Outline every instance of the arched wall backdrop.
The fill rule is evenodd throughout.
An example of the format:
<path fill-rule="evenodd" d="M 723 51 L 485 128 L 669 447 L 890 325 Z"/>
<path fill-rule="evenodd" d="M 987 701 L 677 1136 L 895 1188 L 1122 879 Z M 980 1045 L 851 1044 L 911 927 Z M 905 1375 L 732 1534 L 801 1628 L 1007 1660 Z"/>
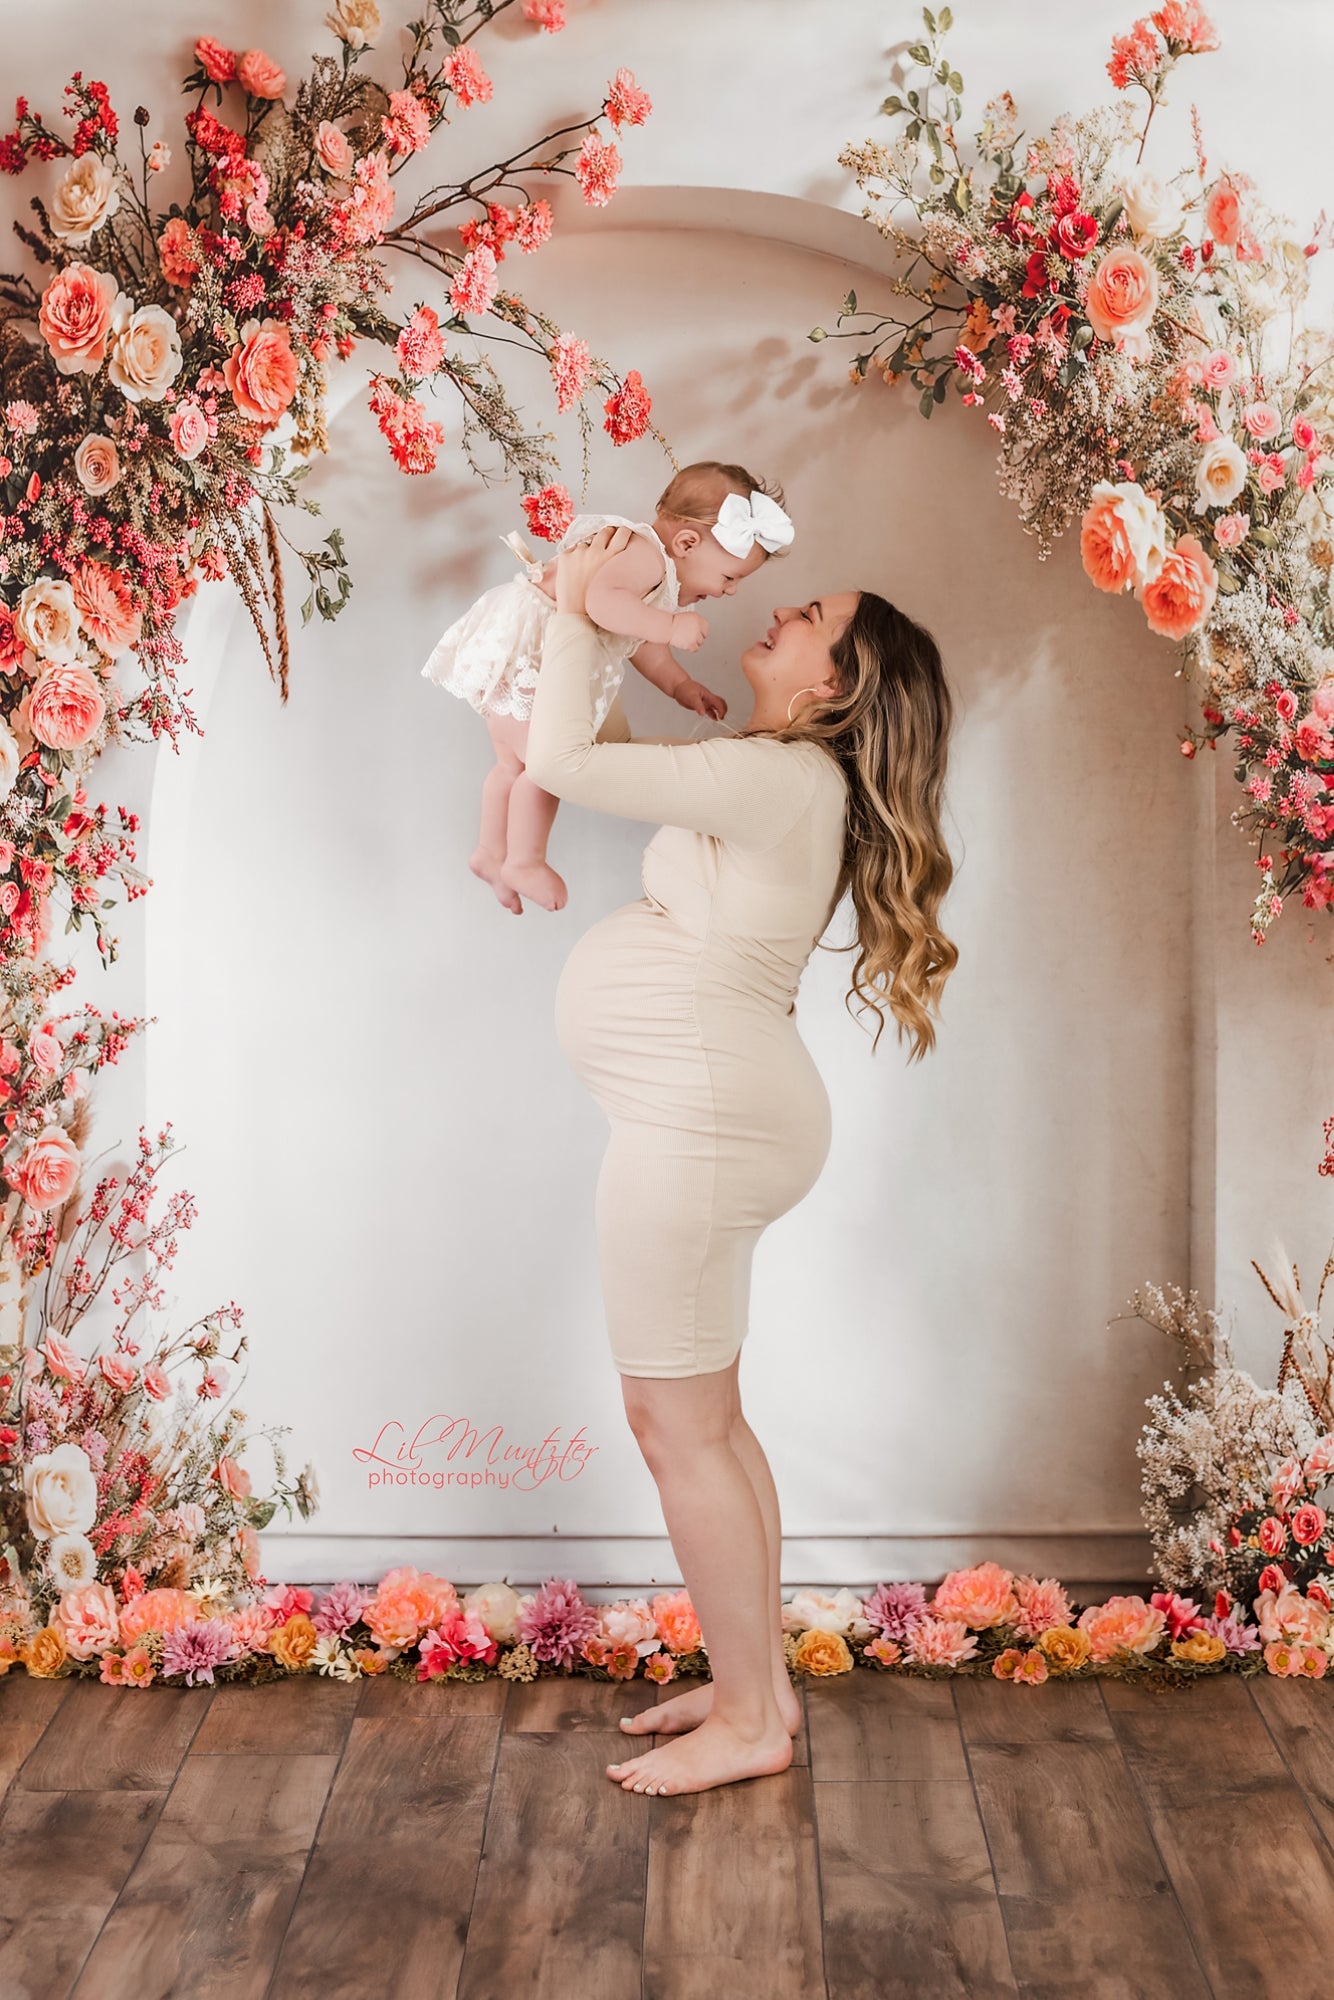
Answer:
<path fill-rule="evenodd" d="M 1327 932 L 1294 909 L 1259 953 L 1246 936 L 1251 877 L 1226 763 L 1182 769 L 1178 735 L 1196 700 L 1133 607 L 1094 594 L 1067 546 L 1043 566 L 996 491 L 989 431 L 953 405 L 929 426 L 879 382 L 849 389 L 835 350 L 805 341 L 852 284 L 871 298 L 882 254 L 835 159 L 840 142 L 873 130 L 890 52 L 916 29 L 909 6 L 773 4 L 687 5 L 662 6 L 573 4 L 570 30 L 535 47 L 505 21 L 486 46 L 497 95 L 458 136 L 488 158 L 590 99 L 610 66 L 628 61 L 655 96 L 655 121 L 624 145 L 636 182 L 596 217 L 565 201 L 553 242 L 517 274 L 545 310 L 645 379 L 679 459 L 722 453 L 784 480 L 799 544 L 717 612 L 700 672 L 741 706 L 736 654 L 780 603 L 852 584 L 884 590 L 937 632 L 960 704 L 947 827 L 960 872 L 945 915 L 961 950 L 937 1053 L 910 1071 L 889 1032 L 877 1053 L 843 1005 L 849 958 L 818 953 L 803 984 L 798 1020 L 831 1089 L 834 1147 L 818 1188 L 768 1233 L 757 1259 L 742 1388 L 784 1494 L 789 1581 L 864 1582 L 989 1557 L 1078 1581 L 1143 1573 L 1135 1442 L 1144 1403 L 1174 1359 L 1155 1333 L 1118 1315 L 1141 1280 L 1174 1280 L 1236 1303 L 1239 1358 L 1267 1373 L 1272 1332 L 1248 1261 L 1278 1229 L 1306 1271 L 1324 1255 L 1330 1206 L 1315 1175 L 1320 1116 L 1334 1104 Z M 98 1099 L 98 1144 L 173 1120 L 202 1213 L 177 1276 L 183 1310 L 239 1299 L 253 1340 L 243 1404 L 253 1421 L 291 1423 L 293 1454 L 315 1458 L 324 1500 L 316 1520 L 263 1536 L 268 1574 L 312 1581 L 414 1559 L 465 1581 L 562 1573 L 627 1587 L 675 1577 L 651 1482 L 625 1425 L 601 1317 L 591 1197 L 606 1125 L 561 1059 L 550 1024 L 553 983 L 577 934 L 638 889 L 646 827 L 562 807 L 552 847 L 570 904 L 514 920 L 466 870 L 489 748 L 480 722 L 418 674 L 441 626 L 509 564 L 495 537 L 521 521 L 516 489 L 469 482 L 456 458 L 420 481 L 396 473 L 361 402 L 355 362 L 338 382 L 333 451 L 306 484 L 325 512 L 294 535 L 343 524 L 357 587 L 341 620 L 299 632 L 286 710 L 227 589 L 210 586 L 191 609 L 188 674 L 207 732 L 181 754 L 111 753 L 104 792 L 144 810 L 152 894 L 122 918 L 123 961 L 84 972 L 90 998 L 159 1018 Z M 955 56 L 977 103 L 1009 83 L 1033 127 L 1103 96 L 1106 41 L 1129 17 L 1100 4 L 1073 23 L 1049 4 L 960 10 Z M 25 24 L 12 74 L 41 108 L 55 107 L 66 64 L 106 78 L 124 117 L 140 99 L 166 119 L 188 48 L 168 6 L 139 9 L 130 52 L 84 3 Z M 1224 51 L 1188 75 L 1210 128 L 1300 216 L 1334 186 L 1334 146 L 1322 135 L 1315 164 L 1246 104 L 1246 20 L 1223 0 Z M 292 73 L 321 38 L 322 8 L 205 8 L 188 30 L 264 44 Z M 647 511 L 669 470 L 653 445 L 595 452 L 590 505 Z M 626 692 L 636 733 L 686 736 L 695 720 L 637 681 Z M 1276 8 L 1294 43 L 1334 39 L 1309 9 Z M 1185 117 L 1158 144 L 1163 166 L 1186 159 Z M 416 271 L 398 266 L 397 296 L 418 298 Z M 550 410 L 535 367 L 528 407 Z"/>

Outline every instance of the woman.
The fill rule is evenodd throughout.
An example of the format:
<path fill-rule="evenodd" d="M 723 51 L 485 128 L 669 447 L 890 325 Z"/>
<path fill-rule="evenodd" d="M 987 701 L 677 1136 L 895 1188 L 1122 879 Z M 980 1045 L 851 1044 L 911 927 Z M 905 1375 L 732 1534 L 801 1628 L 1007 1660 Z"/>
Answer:
<path fill-rule="evenodd" d="M 669 1535 L 707 1645 L 712 1683 L 621 1721 L 628 1734 L 668 1734 L 672 1740 L 606 1769 L 627 1791 L 688 1792 L 787 1768 L 800 1712 L 782 1651 L 779 1502 L 764 1453 L 741 1413 L 737 1380 L 754 1246 L 764 1228 L 812 1188 L 830 1147 L 829 1097 L 794 1022 L 799 977 L 845 890 L 851 892 L 857 931 L 851 990 L 884 1026 L 883 996 L 917 1059 L 935 1042 L 931 1014 L 958 954 L 936 919 L 954 870 L 938 825 L 953 704 L 932 637 L 879 596 L 851 591 L 776 611 L 769 633 L 740 657 L 755 699 L 748 725 L 733 738 L 633 742 L 618 704 L 595 739 L 591 689 L 595 629 L 583 612 L 590 578 L 629 538 L 616 528 L 562 554 L 529 730 L 528 768 L 536 783 L 562 799 L 662 825 L 643 854 L 643 897 L 595 923 L 570 952 L 556 992 L 556 1028 L 563 1052 L 606 1112 L 613 1128 L 597 1186 L 596 1219 L 608 1327 L 629 1421 L 658 1487 Z"/>

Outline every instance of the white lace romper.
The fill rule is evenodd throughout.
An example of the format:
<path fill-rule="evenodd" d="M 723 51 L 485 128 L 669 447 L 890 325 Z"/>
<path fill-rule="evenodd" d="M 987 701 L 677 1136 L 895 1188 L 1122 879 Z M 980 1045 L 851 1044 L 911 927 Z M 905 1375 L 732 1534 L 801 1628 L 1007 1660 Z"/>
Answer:
<path fill-rule="evenodd" d="M 546 629 L 556 607 L 535 579 L 541 575 L 542 561 L 535 558 L 516 576 L 487 590 L 443 633 L 422 670 L 423 676 L 469 703 L 481 714 L 500 714 L 529 719 Z M 664 559 L 664 576 L 645 597 L 645 603 L 675 612 L 679 603 L 679 581 L 673 561 L 650 524 L 611 513 L 578 515 L 561 541 L 564 547 L 608 526 L 628 526 L 648 538 Z M 594 729 L 600 728 L 623 679 L 629 659 L 642 640 L 599 630 L 594 686 Z M 517 536 L 500 538 L 516 553 L 523 551 Z"/>

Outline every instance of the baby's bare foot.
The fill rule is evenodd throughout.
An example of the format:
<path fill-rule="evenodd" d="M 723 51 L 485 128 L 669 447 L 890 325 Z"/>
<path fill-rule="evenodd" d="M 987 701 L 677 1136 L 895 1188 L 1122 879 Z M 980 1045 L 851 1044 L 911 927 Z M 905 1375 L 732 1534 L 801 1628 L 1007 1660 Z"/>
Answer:
<path fill-rule="evenodd" d="M 542 862 L 516 863 L 507 859 L 501 869 L 501 882 L 509 889 L 549 910 L 555 911 L 565 907 L 567 895 L 566 884 L 553 868 Z"/>
<path fill-rule="evenodd" d="M 522 914 L 523 906 L 518 893 L 506 885 L 502 878 L 503 858 L 479 847 L 470 858 L 469 865 L 472 872 L 490 885 L 502 906 L 517 914 Z"/>
<path fill-rule="evenodd" d="M 620 1727 L 626 1734 L 677 1734 L 698 1726 L 707 1716 L 712 1708 L 713 1686 L 711 1682 L 695 1689 L 690 1689 L 631 1715 L 620 1718 Z M 775 1697 L 785 1725 L 794 1736 L 801 1726 L 802 1712 L 798 1696 L 786 1676 L 784 1683 L 775 1687 Z"/>

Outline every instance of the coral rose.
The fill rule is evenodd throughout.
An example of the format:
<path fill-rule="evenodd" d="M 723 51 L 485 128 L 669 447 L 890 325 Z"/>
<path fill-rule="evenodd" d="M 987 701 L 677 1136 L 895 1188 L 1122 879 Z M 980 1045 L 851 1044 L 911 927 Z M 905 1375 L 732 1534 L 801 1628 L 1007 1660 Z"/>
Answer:
<path fill-rule="evenodd" d="M 1090 1643 L 1091 1659 L 1100 1663 L 1110 1661 L 1120 1649 L 1144 1654 L 1152 1651 L 1161 1638 L 1167 1618 L 1161 1608 L 1149 1605 L 1139 1595 L 1113 1595 L 1103 1605 L 1087 1607 L 1078 1618 L 1078 1627 L 1087 1633 Z"/>
<path fill-rule="evenodd" d="M 972 1568 L 951 1572 L 945 1576 L 936 1591 L 930 1609 L 936 1618 L 958 1619 L 972 1629 L 985 1629 L 1001 1623 L 1012 1624 L 1018 1612 L 1018 1601 L 1014 1593 L 1012 1572 L 989 1560 Z"/>
<path fill-rule="evenodd" d="M 61 1631 L 69 1656 L 84 1662 L 118 1642 L 117 1608 L 113 1591 L 104 1583 L 92 1582 L 63 1593 L 53 1614 L 52 1623 Z"/>
<path fill-rule="evenodd" d="M 65 749 L 77 747 L 90 739 L 103 719 L 107 705 L 98 681 L 89 668 L 80 662 L 50 664 L 42 670 L 32 687 L 28 708 L 28 724 L 36 740 L 50 748 Z"/>
<path fill-rule="evenodd" d="M 87 1453 L 72 1441 L 68 1441 L 30 1460 L 23 1470 L 25 1506 L 29 1528 L 33 1534 L 45 1540 L 63 1534 L 81 1534 L 90 1529 L 97 1515 L 96 1482 Z"/>
<path fill-rule="evenodd" d="M 130 583 L 125 573 L 93 559 L 86 559 L 70 574 L 71 589 L 84 631 L 105 654 L 116 657 L 137 641 L 141 632 L 142 612 L 134 606 Z"/>
<path fill-rule="evenodd" d="M 854 1659 L 842 1635 L 813 1627 L 800 1638 L 793 1654 L 794 1665 L 801 1671 L 820 1676 L 853 1671 Z"/>
<path fill-rule="evenodd" d="M 251 319 L 241 330 L 241 341 L 222 366 L 227 387 L 241 413 L 265 425 L 275 422 L 291 403 L 296 391 L 299 369 L 287 328 L 278 320 L 266 319 L 262 324 Z"/>
<path fill-rule="evenodd" d="M 1104 481 L 1094 485 L 1081 526 L 1080 549 L 1085 570 L 1097 588 L 1111 592 L 1144 585 L 1159 573 L 1166 554 L 1166 520 L 1161 509 L 1136 482 L 1113 483 Z"/>
<path fill-rule="evenodd" d="M 1053 1670 L 1060 1672 L 1073 1672 L 1082 1667 L 1091 1655 L 1091 1642 L 1087 1631 L 1064 1624 L 1049 1627 L 1038 1635 L 1036 1643 L 1041 1648 Z"/>
<path fill-rule="evenodd" d="M 76 477 L 90 496 L 97 497 L 113 488 L 122 476 L 117 447 L 112 439 L 100 433 L 90 433 L 82 441 L 75 454 L 73 464 Z"/>
<path fill-rule="evenodd" d="M 114 167 L 100 155 L 87 151 L 70 166 L 52 194 L 47 210 L 53 234 L 72 248 L 86 245 L 95 231 L 117 212 L 120 202 Z"/>
<path fill-rule="evenodd" d="M 131 312 L 121 304 L 113 314 L 113 329 L 107 375 L 130 402 L 160 401 L 178 375 L 183 363 L 179 329 L 170 313 L 160 305 L 146 305 Z"/>
<path fill-rule="evenodd" d="M 6 1169 L 6 1178 L 28 1207 L 40 1212 L 59 1205 L 69 1198 L 78 1180 L 80 1160 L 78 1149 L 60 1126 L 50 1125 L 35 1137 L 14 1164 Z"/>
<path fill-rule="evenodd" d="M 249 96 L 269 100 L 280 99 L 287 83 L 284 71 L 260 49 L 250 49 L 239 57 L 236 70 L 236 79 Z"/>
<path fill-rule="evenodd" d="M 351 174 L 354 157 L 353 149 L 347 135 L 328 120 L 321 120 L 316 132 L 316 153 L 320 164 L 327 173 L 339 178 L 345 178 Z"/>
<path fill-rule="evenodd" d="M 1297 1508 L 1291 1519 L 1291 1529 L 1295 1542 L 1307 1547 L 1319 1540 L 1326 1531 L 1326 1514 L 1324 1509 L 1310 1501 Z"/>
<path fill-rule="evenodd" d="M 103 363 L 112 326 L 113 308 L 121 298 L 114 274 L 97 271 L 83 262 L 71 263 L 55 276 L 43 292 L 38 317 L 39 327 L 60 373 L 94 372 Z"/>
<path fill-rule="evenodd" d="M 1178 640 L 1199 629 L 1207 620 L 1217 593 L 1217 571 L 1209 555 L 1195 536 L 1181 535 L 1155 577 L 1145 585 L 1139 595 L 1150 630 Z"/>
<path fill-rule="evenodd" d="M 188 290 L 200 268 L 198 261 L 190 254 L 190 240 L 189 225 L 182 216 L 169 219 L 157 240 L 159 260 L 164 279 L 174 287 Z"/>
<path fill-rule="evenodd" d="M 1146 333 L 1158 301 L 1158 277 L 1153 265 L 1140 251 L 1124 246 L 1110 250 L 1097 264 L 1089 280 L 1084 301 L 1086 315 L 1097 337 L 1114 345 L 1122 346 L 1127 335 Z"/>
<path fill-rule="evenodd" d="M 174 446 L 179 456 L 188 461 L 196 459 L 210 441 L 209 421 L 201 406 L 193 402 L 184 402 L 177 405 L 169 419 L 169 428 Z"/>
<path fill-rule="evenodd" d="M 1209 196 L 1205 212 L 1206 227 L 1215 241 L 1227 247 L 1235 246 L 1241 230 L 1241 197 L 1237 185 L 1226 176 L 1216 183 Z"/>
<path fill-rule="evenodd" d="M 31 584 L 20 595 L 13 617 L 14 631 L 44 663 L 62 663 L 74 660 L 78 651 L 78 609 L 69 579 L 41 577 Z"/>

